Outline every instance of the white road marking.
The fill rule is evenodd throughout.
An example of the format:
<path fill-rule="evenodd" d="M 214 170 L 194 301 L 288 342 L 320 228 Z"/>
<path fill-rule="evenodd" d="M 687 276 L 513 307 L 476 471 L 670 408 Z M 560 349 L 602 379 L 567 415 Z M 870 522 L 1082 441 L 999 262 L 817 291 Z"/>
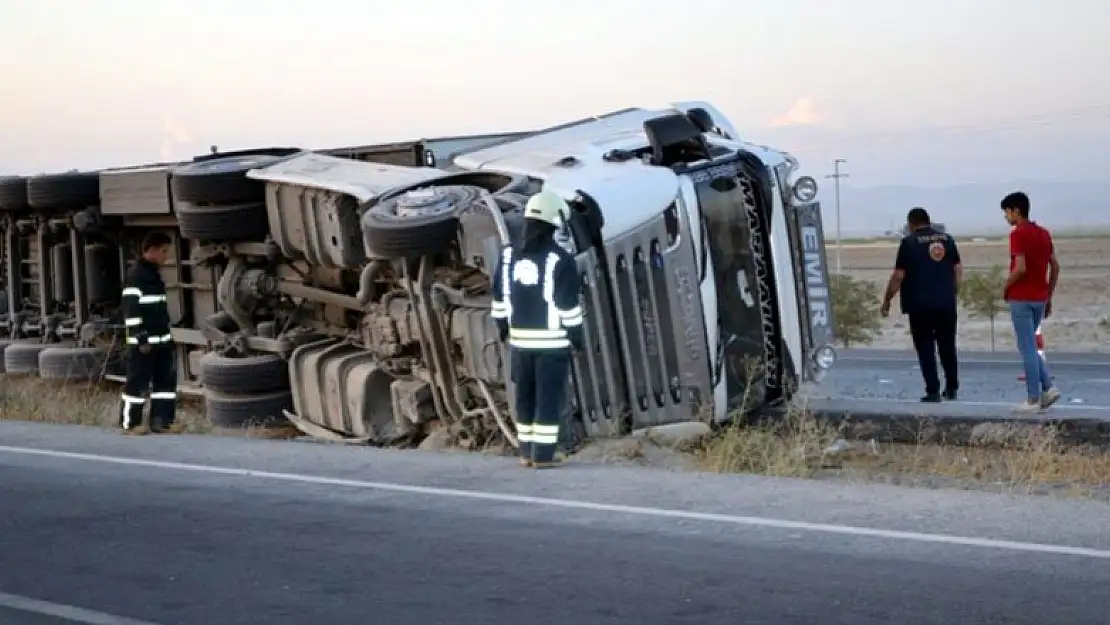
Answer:
<path fill-rule="evenodd" d="M 254 478 L 305 484 L 336 486 L 409 494 L 590 511 L 723 524 L 886 539 L 993 549 L 1019 552 L 1074 556 L 1097 559 L 1110 559 L 1110 550 L 1071 546 L 892 530 L 844 525 L 816 523 L 769 518 L 593 502 L 457 489 L 360 480 L 152 460 L 53 450 L 0 445 L 0 453 L 5 453 L 153 468 L 195 473 Z"/>
<path fill-rule="evenodd" d="M 67 605 L 54 603 L 32 598 L 0 592 L 0 607 L 12 609 L 19 611 L 55 617 L 86 625 L 157 625 L 150 622 L 137 620 Z"/>
<path fill-rule="evenodd" d="M 916 363 L 916 357 L 869 357 L 845 355 L 839 358 L 837 362 L 855 362 L 859 363 L 874 362 L 880 363 L 893 362 L 912 364 Z M 1048 363 L 1050 368 L 1054 366 L 1061 366 L 1066 367 L 1070 366 L 1081 367 L 1087 366 L 1102 367 L 1110 367 L 1110 361 L 1065 361 L 1049 359 Z M 998 360 L 970 358 L 959 362 L 963 364 L 1011 365 L 1017 368 L 1023 366 L 1020 360 Z"/>
<path fill-rule="evenodd" d="M 875 397 L 838 397 L 828 396 L 826 397 L 810 397 L 809 401 L 831 401 L 909 404 L 924 406 L 964 405 L 969 406 L 985 406 L 1014 408 L 1018 407 L 1018 402 L 968 401 L 964 400 L 946 401 L 940 404 L 931 404 L 912 399 L 885 398 Z M 1065 408 L 1079 410 L 1110 411 L 1110 406 L 1096 405 L 1072 405 L 1062 406 L 1058 404 L 1044 411 L 1033 413 L 1022 413 L 1030 416 L 1039 415 L 1052 415 L 1052 408 Z"/>

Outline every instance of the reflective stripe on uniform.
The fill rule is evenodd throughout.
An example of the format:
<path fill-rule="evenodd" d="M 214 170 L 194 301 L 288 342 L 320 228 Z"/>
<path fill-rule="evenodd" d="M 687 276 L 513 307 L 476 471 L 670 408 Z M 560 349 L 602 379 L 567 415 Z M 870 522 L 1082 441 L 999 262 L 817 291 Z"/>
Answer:
<path fill-rule="evenodd" d="M 510 328 L 509 336 L 513 338 L 530 339 L 553 339 L 566 338 L 566 334 L 565 330 L 559 329 L 555 330 L 541 329 Z"/>
<path fill-rule="evenodd" d="M 144 320 L 140 317 L 133 317 L 125 319 L 125 325 L 128 327 L 141 326 Z"/>
<path fill-rule="evenodd" d="M 532 433 L 530 442 L 543 445 L 554 445 L 558 443 L 559 425 L 546 425 L 534 424 L 532 427 Z"/>
<path fill-rule="evenodd" d="M 502 253 L 502 286 L 501 301 L 499 302 L 500 308 L 495 307 L 491 314 L 496 318 L 511 319 L 512 314 L 511 295 L 511 269 L 510 264 L 512 256 L 512 248 L 506 247 Z"/>
<path fill-rule="evenodd" d="M 161 391 L 159 392 L 152 392 L 149 397 L 153 400 L 176 400 L 176 392 L 172 391 Z"/>
<path fill-rule="evenodd" d="M 560 327 L 560 318 L 558 309 L 555 305 L 554 298 L 555 285 L 554 274 L 556 266 L 559 260 L 559 256 L 554 253 L 550 253 L 546 259 L 544 268 L 543 289 L 543 298 L 547 305 L 548 310 L 547 315 L 547 320 L 548 328 L 555 329 Z"/>
<path fill-rule="evenodd" d="M 532 442 L 533 432 L 533 426 L 528 424 L 522 424 L 518 423 L 516 427 L 518 442 L 523 443 Z"/>
<path fill-rule="evenodd" d="M 130 429 L 131 425 L 131 420 L 132 414 L 131 409 L 132 405 L 141 405 L 145 403 L 145 399 L 129 395 L 125 393 L 120 395 L 123 403 L 122 411 L 123 419 L 122 425 L 124 429 Z"/>
<path fill-rule="evenodd" d="M 125 287 L 121 293 L 122 297 L 132 296 L 137 298 L 139 304 L 152 304 L 167 302 L 167 296 L 164 294 L 158 294 L 144 295 L 141 289 L 134 287 Z"/>
<path fill-rule="evenodd" d="M 562 320 L 562 325 L 565 327 L 569 327 L 580 326 L 584 320 L 582 307 L 579 305 L 567 310 L 560 310 L 559 314 Z"/>
<path fill-rule="evenodd" d="M 511 338 L 509 340 L 510 346 L 522 349 L 548 349 L 565 348 L 570 346 L 570 342 L 568 338 L 556 339 L 533 339 Z"/>
<path fill-rule="evenodd" d="M 152 344 L 168 343 L 172 341 L 172 334 L 164 334 L 166 335 L 148 337 L 147 343 Z M 127 344 L 138 345 L 139 343 L 138 338 L 132 337 L 128 337 L 126 340 Z"/>

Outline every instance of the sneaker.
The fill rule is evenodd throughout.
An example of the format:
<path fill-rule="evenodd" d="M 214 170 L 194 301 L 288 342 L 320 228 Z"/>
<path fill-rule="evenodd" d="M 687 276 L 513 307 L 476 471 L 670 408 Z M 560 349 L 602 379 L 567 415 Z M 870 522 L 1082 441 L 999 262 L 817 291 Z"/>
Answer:
<path fill-rule="evenodd" d="M 938 393 L 928 393 L 921 397 L 919 401 L 926 403 L 937 403 L 941 402 L 941 395 Z"/>
<path fill-rule="evenodd" d="M 1015 412 L 1035 412 L 1041 410 L 1041 402 L 1038 400 L 1031 400 L 1027 399 L 1015 408 Z"/>
<path fill-rule="evenodd" d="M 1043 392 L 1040 402 L 1040 408 L 1047 408 L 1051 406 L 1061 398 L 1061 394 L 1057 388 L 1053 387 Z"/>
<path fill-rule="evenodd" d="M 149 428 L 145 425 L 141 424 L 130 428 L 125 428 L 121 429 L 122 434 L 132 436 L 140 436 L 149 434 L 150 432 Z"/>

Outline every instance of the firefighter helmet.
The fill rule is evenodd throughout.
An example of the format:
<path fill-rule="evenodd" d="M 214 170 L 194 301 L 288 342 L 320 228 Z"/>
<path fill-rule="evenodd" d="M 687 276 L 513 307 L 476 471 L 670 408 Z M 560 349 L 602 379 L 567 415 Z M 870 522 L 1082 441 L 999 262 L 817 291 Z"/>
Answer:
<path fill-rule="evenodd" d="M 558 228 L 562 227 L 564 222 L 569 216 L 569 207 L 566 201 L 557 193 L 548 189 L 544 189 L 528 199 L 524 212 L 524 217 L 548 223 Z"/>

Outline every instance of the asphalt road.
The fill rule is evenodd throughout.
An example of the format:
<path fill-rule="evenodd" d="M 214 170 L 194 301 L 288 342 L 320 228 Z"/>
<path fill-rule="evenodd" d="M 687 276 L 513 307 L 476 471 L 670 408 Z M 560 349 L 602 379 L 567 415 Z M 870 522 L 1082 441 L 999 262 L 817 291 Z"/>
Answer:
<path fill-rule="evenodd" d="M 918 400 L 925 391 L 915 354 L 911 351 L 853 349 L 840 351 L 838 360 L 828 375 L 810 394 L 816 399 L 815 405 L 833 410 L 840 409 L 858 412 L 888 412 L 896 414 L 929 414 L 970 417 L 1004 416 L 1024 398 L 1024 382 L 1016 379 L 1023 371 L 1016 354 L 969 352 L 960 354 L 960 395 L 958 401 L 935 405 L 922 405 Z M 1110 355 L 1049 353 L 1050 369 L 1063 396 L 1058 404 L 1044 414 L 1055 417 L 1071 417 L 1110 420 Z"/>
<path fill-rule="evenodd" d="M 200 625 L 525 623 L 539 625 L 622 623 L 867 624 L 1106 624 L 1110 581 L 1110 536 L 1106 505 L 972 493 L 677 473 L 577 464 L 547 472 L 525 471 L 504 458 L 211 437 L 126 437 L 87 428 L 0 422 L 0 621 L 14 625 L 61 623 Z"/>

